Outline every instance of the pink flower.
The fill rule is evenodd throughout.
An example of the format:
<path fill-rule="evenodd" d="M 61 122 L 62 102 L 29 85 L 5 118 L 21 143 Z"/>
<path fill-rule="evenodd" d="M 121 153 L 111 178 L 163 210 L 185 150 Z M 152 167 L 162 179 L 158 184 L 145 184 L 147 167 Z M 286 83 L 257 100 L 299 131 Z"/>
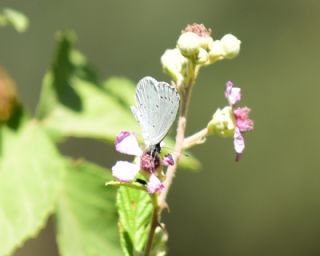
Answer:
<path fill-rule="evenodd" d="M 112 173 L 114 177 L 118 180 L 122 182 L 130 182 L 134 181 L 140 170 L 144 176 L 148 178 L 147 185 L 147 189 L 150 194 L 161 191 L 164 187 L 163 183 L 160 180 L 157 176 L 160 165 L 166 166 L 173 164 L 173 160 L 171 156 L 169 157 L 167 156 L 162 160 L 157 152 L 153 152 L 149 150 L 145 151 L 141 149 L 137 140 L 134 134 L 126 131 L 122 131 L 116 138 L 115 143 L 115 147 L 117 151 L 124 154 L 136 156 L 138 159 L 137 163 L 133 163 L 125 161 L 117 161 L 115 165 L 112 168 Z"/>
<path fill-rule="evenodd" d="M 247 107 L 241 107 L 243 108 L 238 108 L 233 110 L 236 122 L 236 126 L 239 128 L 240 132 L 244 132 L 251 131 L 253 128 L 254 124 L 252 120 L 250 119 L 249 118 L 249 114 L 251 110 Z"/>
<path fill-rule="evenodd" d="M 229 103 L 230 107 L 232 107 L 235 120 L 236 126 L 234 134 L 234 148 L 236 152 L 236 160 L 237 162 L 240 158 L 244 150 L 245 146 L 244 138 L 242 134 L 242 133 L 247 132 L 253 130 L 254 124 L 253 120 L 249 119 L 249 114 L 251 110 L 247 107 L 241 107 L 235 108 L 235 104 L 240 101 L 241 97 L 241 89 L 237 87 L 233 87 L 233 85 L 232 81 L 228 81 L 226 84 L 225 92 L 225 96 L 227 99 Z"/>
<path fill-rule="evenodd" d="M 237 87 L 233 87 L 233 83 L 232 81 L 228 81 L 226 84 L 225 93 L 225 97 L 226 97 L 228 101 L 230 106 L 232 106 L 236 104 L 236 103 L 240 101 L 241 97 L 241 89 Z"/>

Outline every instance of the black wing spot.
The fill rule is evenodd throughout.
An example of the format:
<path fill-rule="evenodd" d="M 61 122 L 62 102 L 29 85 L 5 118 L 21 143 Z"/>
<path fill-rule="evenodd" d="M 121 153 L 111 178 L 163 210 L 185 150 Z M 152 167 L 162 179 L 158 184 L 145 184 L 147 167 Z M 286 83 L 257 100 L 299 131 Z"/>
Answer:
<path fill-rule="evenodd" d="M 156 104 L 156 107 L 159 108 L 159 106 L 160 105 Z"/>

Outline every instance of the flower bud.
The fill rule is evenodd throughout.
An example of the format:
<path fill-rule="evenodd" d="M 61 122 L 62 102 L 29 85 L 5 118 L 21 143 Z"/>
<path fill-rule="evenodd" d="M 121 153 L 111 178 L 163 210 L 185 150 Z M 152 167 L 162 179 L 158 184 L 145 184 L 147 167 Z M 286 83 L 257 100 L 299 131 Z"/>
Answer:
<path fill-rule="evenodd" d="M 192 57 L 197 56 L 198 53 L 200 48 L 201 48 L 201 41 L 200 37 L 196 34 L 192 32 L 186 32 L 181 34 L 177 42 L 177 47 L 180 51 L 182 55 L 188 58 Z"/>
<path fill-rule="evenodd" d="M 223 36 L 221 40 L 221 43 L 223 46 L 225 53 L 224 57 L 227 59 L 231 59 L 236 57 L 239 53 L 240 51 L 240 47 L 241 41 L 233 35 L 232 34 L 228 34 L 224 36 Z"/>
<path fill-rule="evenodd" d="M 210 63 L 213 63 L 219 60 L 220 60 L 224 59 L 225 51 L 223 46 L 220 40 L 214 40 L 210 47 L 209 55 L 209 59 Z"/>
<path fill-rule="evenodd" d="M 17 104 L 17 94 L 15 84 L 13 80 L 10 77 L 4 70 L 0 69 L 0 123 L 5 122 L 11 117 L 14 112 L 15 108 Z"/>
<path fill-rule="evenodd" d="M 198 36 L 200 40 L 200 47 L 206 50 L 208 50 L 213 40 L 211 36 L 212 32 L 210 28 L 206 28 L 203 24 L 192 23 L 194 24 L 189 25 L 184 29 L 183 33 L 190 32 L 194 33 L 194 34 L 198 35 Z"/>
<path fill-rule="evenodd" d="M 205 49 L 201 48 L 200 48 L 197 58 L 196 62 L 198 63 L 196 64 L 201 64 L 199 65 L 206 64 L 208 62 L 209 56 L 208 52 Z"/>
<path fill-rule="evenodd" d="M 221 109 L 217 109 L 217 110 L 214 114 L 212 119 L 208 124 L 207 129 L 208 127 L 208 133 L 209 135 L 213 134 L 217 134 L 224 137 L 233 137 L 234 135 L 235 130 L 236 126 L 235 119 L 234 117 L 232 107 L 228 106 Z"/>
<path fill-rule="evenodd" d="M 161 60 L 162 66 L 165 72 L 170 76 L 171 76 L 174 81 L 182 81 L 184 77 L 183 74 L 188 62 L 188 60 L 183 56 L 181 54 L 179 50 L 175 48 L 176 49 L 167 49 L 161 57 Z"/>
<path fill-rule="evenodd" d="M 214 41 L 212 37 L 203 37 L 199 38 L 201 39 L 201 48 L 205 49 L 205 50 L 209 51 Z"/>

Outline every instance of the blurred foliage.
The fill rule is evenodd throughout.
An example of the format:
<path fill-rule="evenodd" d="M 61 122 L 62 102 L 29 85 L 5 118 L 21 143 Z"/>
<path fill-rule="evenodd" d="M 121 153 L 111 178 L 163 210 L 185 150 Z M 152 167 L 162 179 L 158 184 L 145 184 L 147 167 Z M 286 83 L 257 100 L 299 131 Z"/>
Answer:
<path fill-rule="evenodd" d="M 103 139 L 112 142 L 116 135 L 123 129 L 134 130 L 138 130 L 138 126 L 131 116 L 128 108 L 124 107 L 123 103 L 116 98 L 109 94 L 106 88 L 108 84 L 102 85 L 88 66 L 85 57 L 79 52 L 73 48 L 74 36 L 71 34 L 60 34 L 57 35 L 57 42 L 58 46 L 55 59 L 51 69 L 45 77 L 43 84 L 43 89 L 40 102 L 38 109 L 38 116 L 44 126 L 56 136 L 63 137 L 67 136 L 82 137 L 86 137 L 98 139 Z M 119 89 L 124 83 L 124 87 L 133 86 L 132 82 L 120 78 L 116 83 Z"/>
<path fill-rule="evenodd" d="M 49 215 L 53 212 L 58 194 L 62 184 L 64 167 L 60 157 L 52 142 L 38 125 L 36 121 L 30 121 L 25 123 L 16 129 L 4 125 L 0 130 L 1 145 L 0 166 L 0 224 L 1 228 L 0 237 L 1 241 L 0 246 L 0 255 L 6 255 L 10 253 L 19 246 L 26 240 L 37 235 L 40 229 L 44 227 Z"/>
<path fill-rule="evenodd" d="M 96 165 L 80 160 L 75 161 L 69 160 L 64 161 L 66 170 L 63 188 L 58 198 L 56 215 L 57 225 L 57 239 L 60 253 L 64 256 L 79 256 L 96 255 L 96 256 L 109 254 L 114 256 L 121 255 L 120 249 L 119 238 L 117 230 L 117 216 L 114 202 L 116 195 L 115 190 L 111 188 L 106 189 L 104 185 L 105 181 L 113 179 L 110 172 Z"/>
<path fill-rule="evenodd" d="M 0 14 L 0 26 L 5 26 L 9 24 L 13 26 L 18 32 L 25 32 L 27 29 L 29 25 L 29 22 L 27 17 L 23 14 L 22 13 L 15 10 L 8 8 L 4 8 Z"/>

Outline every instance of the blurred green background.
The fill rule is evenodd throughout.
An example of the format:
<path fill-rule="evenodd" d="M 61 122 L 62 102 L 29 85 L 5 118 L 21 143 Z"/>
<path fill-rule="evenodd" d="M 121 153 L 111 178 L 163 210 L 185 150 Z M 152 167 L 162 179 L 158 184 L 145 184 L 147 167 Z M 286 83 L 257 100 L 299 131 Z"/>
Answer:
<path fill-rule="evenodd" d="M 11 28 L 0 29 L 0 62 L 16 80 L 21 98 L 30 111 L 34 112 L 39 96 L 42 77 L 52 61 L 54 45 L 54 32 L 63 29 L 73 29 L 78 35 L 78 46 L 100 73 L 101 77 L 124 76 L 136 81 L 147 74 L 162 80 L 169 80 L 161 71 L 160 57 L 166 48 L 173 48 L 181 30 L 189 23 L 198 22 L 212 28 L 215 40 L 227 33 L 234 33 L 242 42 L 241 54 L 234 60 L 221 62 L 202 70 L 196 85 L 191 104 L 188 127 L 189 135 L 205 126 L 216 108 L 226 105 L 223 93 L 225 82 L 230 79 L 243 88 L 242 104 L 252 108 L 252 117 L 255 121 L 255 131 L 247 136 L 245 155 L 239 163 L 235 163 L 232 140 L 211 137 L 206 144 L 193 150 L 203 164 L 201 172 L 195 173 L 179 170 L 169 197 L 170 213 L 164 216 L 170 236 L 169 245 L 169 255 L 182 255 L 257 256 L 270 255 L 274 256 L 297 255 L 301 256 L 320 255 L 320 210 L 319 135 L 317 129 L 320 124 L 318 106 L 320 90 L 320 32 L 320 0 L 271 0 L 267 1 L 245 0 L 203 0 L 199 1 L 181 0 L 88 1 L 2 0 L 0 6 L 16 8 L 30 17 L 31 27 L 25 34 L 18 34 Z M 60 148 L 63 152 L 75 156 L 81 156 L 105 166 L 110 167 L 118 157 L 112 146 L 89 140 L 70 140 Z M 15 255 L 57 255 L 51 223 L 36 239 L 28 242 Z"/>

